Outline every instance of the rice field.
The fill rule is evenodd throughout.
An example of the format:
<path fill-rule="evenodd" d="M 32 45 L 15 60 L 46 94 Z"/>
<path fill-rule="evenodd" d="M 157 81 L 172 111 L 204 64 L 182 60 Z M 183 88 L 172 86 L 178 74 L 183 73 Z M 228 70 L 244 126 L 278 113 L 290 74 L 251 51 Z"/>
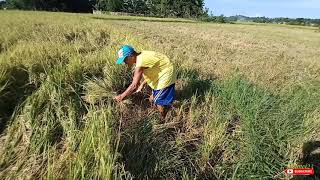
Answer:
<path fill-rule="evenodd" d="M 316 173 L 312 178 L 320 178 L 320 32 L 316 27 L 310 27 L 263 24 L 218 24 L 198 22 L 193 20 L 62 13 L 15 11 L 0 11 L 0 175 L 0 179 L 199 179 L 293 179 L 283 171 L 291 167 L 314 167 Z M 113 97 L 125 89 L 131 83 L 132 71 L 130 67 L 115 65 L 118 48 L 124 44 L 132 44 L 137 51 L 148 50 L 159 51 L 169 56 L 178 68 L 177 95 L 174 107 L 165 123 L 160 123 L 158 112 L 150 107 L 147 99 L 150 89 L 146 88 L 139 94 L 135 94 L 120 104 L 114 102 Z"/>

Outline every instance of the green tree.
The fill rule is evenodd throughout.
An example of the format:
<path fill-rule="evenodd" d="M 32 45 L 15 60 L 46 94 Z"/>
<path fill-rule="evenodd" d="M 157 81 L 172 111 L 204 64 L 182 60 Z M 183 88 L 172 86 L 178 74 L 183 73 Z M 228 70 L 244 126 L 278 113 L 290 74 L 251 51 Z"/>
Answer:
<path fill-rule="evenodd" d="M 208 13 L 208 10 L 204 10 L 204 0 L 7 0 L 9 7 L 20 9 L 58 11 L 81 12 L 91 12 L 92 8 L 93 8 L 105 11 L 120 12 L 124 12 L 162 17 L 200 17 Z"/>
<path fill-rule="evenodd" d="M 225 23 L 226 21 L 225 16 L 223 15 L 221 15 L 217 17 L 216 20 L 218 23 Z"/>
<path fill-rule="evenodd" d="M 6 2 L 8 7 L 11 8 L 21 9 L 30 10 L 38 10 L 57 11 L 80 12 L 91 12 L 92 8 L 93 2 L 92 0 L 7 0 Z"/>
<path fill-rule="evenodd" d="M 121 10 L 123 1 L 121 0 L 96 0 L 94 7 L 99 10 L 108 11 L 117 12 Z"/>

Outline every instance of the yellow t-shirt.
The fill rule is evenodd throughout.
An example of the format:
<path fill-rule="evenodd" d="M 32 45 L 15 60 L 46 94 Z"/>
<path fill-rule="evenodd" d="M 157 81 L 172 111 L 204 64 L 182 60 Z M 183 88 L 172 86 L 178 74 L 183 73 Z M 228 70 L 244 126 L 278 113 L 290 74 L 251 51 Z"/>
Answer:
<path fill-rule="evenodd" d="M 143 76 L 147 83 L 152 89 L 157 90 L 163 89 L 175 83 L 176 79 L 176 70 L 173 64 L 168 57 L 160 53 L 152 51 L 142 51 L 140 55 L 137 56 L 136 67 L 143 67 L 147 68 L 144 71 Z"/>

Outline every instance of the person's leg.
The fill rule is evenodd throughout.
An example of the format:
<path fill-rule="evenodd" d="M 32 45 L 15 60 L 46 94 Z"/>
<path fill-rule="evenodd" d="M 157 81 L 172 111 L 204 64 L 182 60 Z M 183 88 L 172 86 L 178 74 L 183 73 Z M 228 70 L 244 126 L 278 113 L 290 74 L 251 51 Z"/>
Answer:
<path fill-rule="evenodd" d="M 161 115 L 161 121 L 164 121 L 171 106 L 173 102 L 174 98 L 174 84 L 166 88 L 159 90 L 153 91 L 153 101 L 159 111 Z"/>
<path fill-rule="evenodd" d="M 154 97 L 152 92 L 151 95 L 149 97 L 149 101 L 152 105 L 154 102 Z"/>
<path fill-rule="evenodd" d="M 156 108 L 156 106 L 154 100 L 154 96 L 152 92 L 150 96 L 149 95 L 149 100 L 151 108 Z"/>
<path fill-rule="evenodd" d="M 159 110 L 161 116 L 161 120 L 164 121 L 169 109 L 168 106 L 157 105 L 157 109 Z"/>

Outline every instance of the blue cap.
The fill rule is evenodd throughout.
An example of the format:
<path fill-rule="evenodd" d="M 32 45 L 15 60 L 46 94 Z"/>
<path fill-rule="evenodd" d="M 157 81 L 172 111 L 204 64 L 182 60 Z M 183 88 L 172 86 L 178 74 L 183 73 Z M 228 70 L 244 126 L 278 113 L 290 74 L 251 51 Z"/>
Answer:
<path fill-rule="evenodd" d="M 125 46 L 122 46 L 120 50 L 118 52 L 118 58 L 116 62 L 116 64 L 123 64 L 124 61 L 126 57 L 130 56 L 135 52 L 134 48 L 128 45 L 123 45 Z"/>

